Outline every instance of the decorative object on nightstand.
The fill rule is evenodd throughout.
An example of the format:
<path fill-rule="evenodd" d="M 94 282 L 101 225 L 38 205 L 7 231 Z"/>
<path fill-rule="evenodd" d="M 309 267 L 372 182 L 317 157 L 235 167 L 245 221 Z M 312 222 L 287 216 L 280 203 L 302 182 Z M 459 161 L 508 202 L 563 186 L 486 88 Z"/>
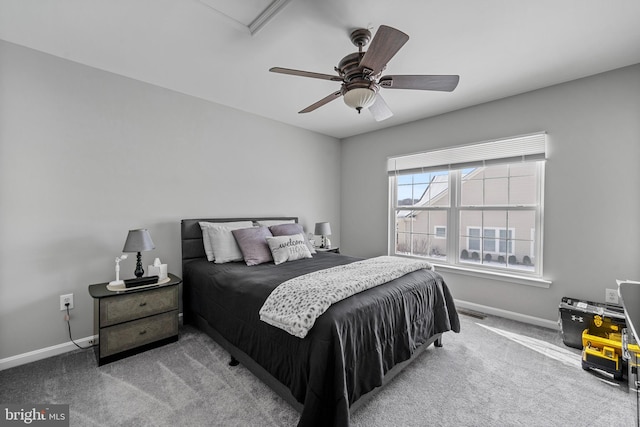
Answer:
<path fill-rule="evenodd" d="M 168 277 L 167 270 L 167 264 L 162 264 L 159 258 L 155 258 L 153 265 L 148 265 L 148 276 L 158 276 L 160 281 Z"/>
<path fill-rule="evenodd" d="M 117 292 L 109 290 L 108 283 L 93 284 L 88 287 L 89 294 L 94 298 L 94 334 L 99 336 L 99 344 L 95 348 L 98 365 L 102 365 L 134 354 L 178 340 L 179 336 L 179 308 L 178 285 L 182 282 L 181 278 L 169 273 L 165 283 L 126 289 Z"/>
<path fill-rule="evenodd" d="M 124 285 L 124 281 L 119 278 L 120 267 L 119 263 L 120 261 L 128 258 L 128 254 L 124 254 L 119 257 L 116 257 L 115 260 L 116 265 L 115 266 L 116 279 L 108 284 L 113 286 L 117 285 Z"/>
<path fill-rule="evenodd" d="M 330 241 L 326 236 L 332 235 L 331 234 L 330 222 L 319 222 L 315 224 L 315 235 L 321 235 L 321 244 L 320 248 L 330 248 Z"/>
<path fill-rule="evenodd" d="M 136 277 L 141 278 L 144 274 L 144 269 L 142 268 L 141 255 L 141 251 L 149 251 L 155 249 L 155 246 L 147 229 L 139 229 L 135 230 L 130 230 L 124 245 L 123 252 L 137 253 L 136 269 L 134 273 Z"/>

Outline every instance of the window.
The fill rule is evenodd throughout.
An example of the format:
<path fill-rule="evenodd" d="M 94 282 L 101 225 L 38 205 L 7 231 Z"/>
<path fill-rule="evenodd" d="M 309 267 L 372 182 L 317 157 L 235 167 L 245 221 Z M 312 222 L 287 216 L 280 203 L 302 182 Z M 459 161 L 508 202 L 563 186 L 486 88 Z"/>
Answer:
<path fill-rule="evenodd" d="M 400 255 L 432 259 L 436 263 L 468 268 L 522 274 L 542 278 L 542 222 L 545 134 L 535 134 L 526 136 L 389 159 L 391 231 L 389 241 L 390 253 Z"/>
<path fill-rule="evenodd" d="M 506 254 L 513 254 L 513 236 L 516 229 L 503 229 L 493 228 L 467 227 L 467 240 L 466 249 L 473 251 L 480 251 L 481 241 L 483 242 L 482 246 L 484 252 Z"/>
<path fill-rule="evenodd" d="M 396 253 L 408 255 L 446 259 L 447 245 L 446 239 L 447 211 L 449 206 L 448 193 L 449 178 L 447 172 L 420 172 L 399 176 L 397 180 L 396 203 L 397 208 L 396 215 Z"/>

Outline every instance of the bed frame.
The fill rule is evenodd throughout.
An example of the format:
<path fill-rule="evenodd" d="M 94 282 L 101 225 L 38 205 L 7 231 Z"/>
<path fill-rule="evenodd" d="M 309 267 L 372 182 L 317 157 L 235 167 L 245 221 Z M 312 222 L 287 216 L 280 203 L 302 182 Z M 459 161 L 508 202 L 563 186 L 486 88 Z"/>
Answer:
<path fill-rule="evenodd" d="M 289 389 L 275 378 L 267 371 L 244 352 L 229 342 L 201 316 L 190 312 L 189 290 L 189 278 L 184 266 L 195 259 L 206 258 L 202 237 L 202 232 L 198 222 L 204 221 L 209 222 L 260 221 L 291 220 L 298 222 L 298 217 L 256 217 L 254 218 L 217 218 L 183 219 L 181 223 L 181 236 L 183 283 L 183 322 L 197 327 L 208 335 L 229 353 L 231 358 L 230 365 L 241 363 L 250 371 L 299 412 L 302 412 L 303 405 L 294 398 Z M 410 359 L 396 365 L 384 376 L 382 385 L 361 396 L 358 400 L 351 405 L 350 412 L 352 413 L 368 401 L 409 364 L 423 353 L 432 343 L 437 347 L 442 347 L 442 334 L 436 334 L 416 350 Z"/>

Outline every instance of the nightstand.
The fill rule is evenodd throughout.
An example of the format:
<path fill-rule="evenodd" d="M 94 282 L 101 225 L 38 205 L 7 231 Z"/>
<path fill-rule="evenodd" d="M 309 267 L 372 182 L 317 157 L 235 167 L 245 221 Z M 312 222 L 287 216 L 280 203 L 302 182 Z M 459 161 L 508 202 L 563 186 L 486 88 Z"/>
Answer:
<path fill-rule="evenodd" d="M 340 253 L 339 248 L 340 247 L 325 248 L 321 248 L 317 247 L 314 249 L 318 252 L 330 252 L 338 254 Z"/>
<path fill-rule="evenodd" d="M 130 288 L 125 291 L 114 292 L 107 289 L 108 283 L 89 285 L 89 293 L 94 299 L 94 334 L 99 336 L 99 344 L 95 348 L 98 366 L 156 347 L 178 340 L 178 314 L 179 308 L 178 285 L 183 281 L 178 277 L 169 273 L 170 281 L 164 284 L 150 287 Z"/>

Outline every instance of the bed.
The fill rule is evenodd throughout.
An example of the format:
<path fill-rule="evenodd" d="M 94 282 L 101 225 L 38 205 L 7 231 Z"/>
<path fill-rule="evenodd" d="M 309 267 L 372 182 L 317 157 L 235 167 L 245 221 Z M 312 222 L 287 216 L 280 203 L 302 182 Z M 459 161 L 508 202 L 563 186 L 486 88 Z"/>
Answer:
<path fill-rule="evenodd" d="M 422 269 L 364 291 L 333 304 L 320 316 L 304 338 L 300 338 L 260 320 L 260 309 L 273 290 L 284 281 L 317 271 L 355 263 L 360 259 L 334 253 L 319 252 L 308 258 L 276 264 L 270 262 L 249 266 L 242 262 L 213 263 L 207 259 L 200 222 L 229 223 L 244 221 L 276 223 L 282 221 L 297 223 L 296 217 L 264 218 L 217 218 L 185 219 L 181 221 L 183 292 L 183 319 L 206 333 L 230 353 L 232 363 L 240 362 L 301 413 L 298 426 L 348 426 L 350 413 L 370 398 L 373 394 L 430 345 L 440 346 L 442 334 L 448 331 L 459 332 L 460 326 L 453 299 L 441 276 L 434 271 Z"/>

